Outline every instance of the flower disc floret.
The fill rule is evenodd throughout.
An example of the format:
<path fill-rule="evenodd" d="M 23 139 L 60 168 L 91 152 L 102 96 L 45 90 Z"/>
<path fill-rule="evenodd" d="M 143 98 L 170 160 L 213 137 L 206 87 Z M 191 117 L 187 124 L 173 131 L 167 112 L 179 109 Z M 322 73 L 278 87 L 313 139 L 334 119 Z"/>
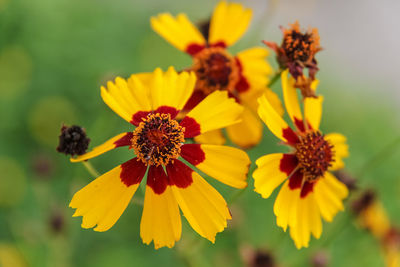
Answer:
<path fill-rule="evenodd" d="M 226 90 L 231 92 L 235 90 L 235 87 L 239 79 L 239 67 L 234 59 L 224 48 L 218 47 L 210 47 L 204 49 L 199 53 L 194 56 L 192 70 L 196 72 L 197 79 L 196 89 L 203 91 L 207 95 L 217 90 Z"/>
<path fill-rule="evenodd" d="M 144 163 L 148 165 L 167 165 L 170 161 L 179 157 L 181 150 L 181 146 L 184 142 L 184 128 L 175 120 L 171 119 L 170 114 L 156 113 L 154 114 L 149 114 L 139 125 L 134 131 L 133 135 L 131 147 L 133 148 L 138 158 Z"/>
<path fill-rule="evenodd" d="M 295 146 L 296 150 L 295 154 L 299 162 L 300 168 L 305 177 L 306 181 L 314 181 L 323 176 L 326 171 L 332 166 L 333 158 L 333 147 L 324 137 L 319 131 L 312 131 L 305 134 Z"/>

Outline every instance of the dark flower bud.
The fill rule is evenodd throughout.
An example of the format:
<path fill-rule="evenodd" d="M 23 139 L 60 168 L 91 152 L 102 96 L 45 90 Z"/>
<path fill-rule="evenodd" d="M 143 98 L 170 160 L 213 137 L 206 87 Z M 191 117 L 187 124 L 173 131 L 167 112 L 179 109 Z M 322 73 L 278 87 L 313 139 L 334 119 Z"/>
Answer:
<path fill-rule="evenodd" d="M 249 266 L 254 267 L 272 267 L 276 266 L 275 263 L 275 261 L 273 257 L 270 253 L 266 251 L 259 250 L 255 252 L 252 264 Z"/>
<path fill-rule="evenodd" d="M 357 189 L 357 180 L 353 177 L 347 172 L 344 170 L 337 170 L 339 171 L 335 171 L 335 175 L 341 182 L 345 184 L 350 191 Z"/>
<path fill-rule="evenodd" d="M 368 190 L 364 192 L 363 192 L 359 198 L 354 201 L 353 202 L 351 205 L 352 209 L 355 214 L 359 214 L 364 210 L 370 206 L 375 200 L 376 198 L 376 194 L 372 190 Z"/>
<path fill-rule="evenodd" d="M 59 212 L 53 211 L 49 219 L 49 221 L 50 229 L 55 233 L 59 233 L 63 231 L 65 222 L 64 221 L 64 216 Z"/>
<path fill-rule="evenodd" d="M 81 155 L 85 153 L 88 147 L 90 140 L 86 135 L 84 128 L 74 125 L 70 127 L 63 125 L 61 129 L 61 134 L 59 137 L 59 144 L 57 148 L 58 152 L 73 156 L 76 155 Z"/>

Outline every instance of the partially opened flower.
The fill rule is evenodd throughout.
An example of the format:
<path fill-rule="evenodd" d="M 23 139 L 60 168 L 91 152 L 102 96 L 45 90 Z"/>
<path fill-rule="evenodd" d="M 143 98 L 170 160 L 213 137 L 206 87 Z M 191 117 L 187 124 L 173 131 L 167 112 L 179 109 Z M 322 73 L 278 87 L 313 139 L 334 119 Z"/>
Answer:
<path fill-rule="evenodd" d="M 260 116 L 272 133 L 280 139 L 291 148 L 290 152 L 271 154 L 259 158 L 256 162 L 258 167 L 253 174 L 255 182 L 255 190 L 265 198 L 269 197 L 278 186 L 283 183 L 274 205 L 274 212 L 277 218 L 277 224 L 285 230 L 290 226 L 290 234 L 297 248 L 307 247 L 312 233 L 318 239 L 322 232 L 322 226 L 321 217 L 328 221 L 332 221 L 337 212 L 343 209 L 342 200 L 348 196 L 348 188 L 334 176 L 330 171 L 336 170 L 344 166 L 342 158 L 348 156 L 348 149 L 345 136 L 335 133 L 324 135 L 319 129 L 322 110 L 322 96 L 315 98 L 305 98 L 304 103 L 304 117 L 299 104 L 293 78 L 288 79 L 288 73 L 286 69 L 281 75 L 285 106 L 295 128 L 291 128 L 273 108 L 265 96 L 260 97 L 258 111 Z M 317 85 L 314 81 L 313 87 L 314 91 Z"/>
<path fill-rule="evenodd" d="M 178 49 L 190 55 L 194 61 L 189 69 L 196 73 L 197 79 L 195 89 L 184 109 L 189 110 L 213 91 L 227 91 L 232 98 L 245 107 L 242 117 L 242 122 L 227 127 L 227 132 L 230 139 L 239 146 L 248 147 L 255 145 L 262 139 L 262 124 L 258 118 L 256 110 L 256 99 L 265 92 L 269 80 L 268 76 L 272 73 L 272 68 L 265 60 L 268 54 L 268 50 L 261 47 L 255 47 L 240 52 L 236 55 L 232 55 L 227 49 L 238 41 L 247 30 L 252 16 L 252 11 L 245 8 L 240 4 L 222 1 L 215 8 L 209 24 L 209 32 L 206 39 L 201 33 L 189 20 L 185 14 L 180 14 L 175 17 L 167 12 L 151 18 L 151 26 L 156 32 Z M 219 131 L 214 131 L 202 136 L 198 140 L 205 140 L 223 144 L 225 140 Z M 283 112 L 279 99 L 272 91 L 268 90 L 268 96 L 279 112 Z"/>
<path fill-rule="evenodd" d="M 227 204 L 221 195 L 181 158 L 205 173 L 226 184 L 236 188 L 243 188 L 247 186 L 247 173 L 250 162 L 246 153 L 239 149 L 217 145 L 184 144 L 186 139 L 236 123 L 243 108 L 232 99 L 228 97 L 226 92 L 216 92 L 211 94 L 195 107 L 178 123 L 176 117 L 192 93 L 196 80 L 194 73 L 183 72 L 179 74 L 172 68 L 164 73 L 158 68 L 151 74 L 142 74 L 132 75 L 128 81 L 118 77 L 115 81 L 107 83 L 107 88 L 101 87 L 101 95 L 104 101 L 113 111 L 136 127 L 132 132 L 122 133 L 114 137 L 87 153 L 71 160 L 75 162 L 87 160 L 115 148 L 124 146 L 132 150 L 133 158 L 99 177 L 75 194 L 70 204 L 71 207 L 76 209 L 74 216 L 83 216 L 82 228 L 94 228 L 95 231 L 105 231 L 112 227 L 123 213 L 145 175 L 147 173 L 146 187 L 143 211 L 140 228 L 140 234 L 144 243 L 148 244 L 153 240 L 155 248 L 166 246 L 172 247 L 181 235 L 181 219 L 179 208 L 195 231 L 214 243 L 216 233 L 223 231 L 231 217 Z"/>

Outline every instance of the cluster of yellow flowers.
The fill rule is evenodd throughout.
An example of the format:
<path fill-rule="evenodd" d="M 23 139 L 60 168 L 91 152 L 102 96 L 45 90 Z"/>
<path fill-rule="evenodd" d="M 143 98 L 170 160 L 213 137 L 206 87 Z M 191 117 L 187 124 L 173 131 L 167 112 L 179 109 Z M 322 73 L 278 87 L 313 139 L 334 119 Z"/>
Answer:
<path fill-rule="evenodd" d="M 110 229 L 123 213 L 143 179 L 147 176 L 142 218 L 140 225 L 140 236 L 145 244 L 153 242 L 156 249 L 164 246 L 171 247 L 181 238 L 181 211 L 191 226 L 200 235 L 214 243 L 217 233 L 224 230 L 231 215 L 226 201 L 196 170 L 232 187 L 242 189 L 248 186 L 248 173 L 251 162 L 244 149 L 257 145 L 262 139 L 263 122 L 281 142 L 290 148 L 284 153 L 267 154 L 256 160 L 257 169 L 253 173 L 254 191 L 267 199 L 276 188 L 280 187 L 274 206 L 277 224 L 285 230 L 289 227 L 291 236 L 297 248 L 308 247 L 311 234 L 318 239 L 322 232 L 322 219 L 330 222 L 340 210 L 344 209 L 342 202 L 348 195 L 348 188 L 330 172 L 344 167 L 343 158 L 349 155 L 345 137 L 338 133 L 323 134 L 319 128 L 322 115 L 323 97 L 317 94 L 318 81 L 315 76 L 318 69 L 315 55 L 320 49 L 317 30 L 302 32 L 297 22 L 289 29 L 283 29 L 284 37 L 281 45 L 264 42 L 276 52 L 279 65 L 275 79 L 270 80 L 275 70 L 265 61 L 269 53 L 266 47 L 254 47 L 233 55 L 227 50 L 242 37 L 250 23 L 252 11 L 236 3 L 229 3 L 222 1 L 216 6 L 209 23 L 203 32 L 196 28 L 183 13 L 176 16 L 166 13 L 151 18 L 151 28 L 174 46 L 192 57 L 192 65 L 182 71 L 176 71 L 172 66 L 165 72 L 158 68 L 154 72 L 134 74 L 127 79 L 118 77 L 101 88 L 101 97 L 112 110 L 135 127 L 133 131 L 119 134 L 91 151 L 70 160 L 76 162 L 85 161 L 118 147 L 124 146 L 133 150 L 135 157 L 97 178 L 74 195 L 69 207 L 76 209 L 74 216 L 83 216 L 82 227 L 102 231 Z M 278 96 L 267 87 L 277 78 L 281 79 L 284 102 L 291 126 L 282 117 L 285 112 Z M 225 146 L 225 137 L 221 129 L 225 129 L 227 137 L 240 148 Z"/>

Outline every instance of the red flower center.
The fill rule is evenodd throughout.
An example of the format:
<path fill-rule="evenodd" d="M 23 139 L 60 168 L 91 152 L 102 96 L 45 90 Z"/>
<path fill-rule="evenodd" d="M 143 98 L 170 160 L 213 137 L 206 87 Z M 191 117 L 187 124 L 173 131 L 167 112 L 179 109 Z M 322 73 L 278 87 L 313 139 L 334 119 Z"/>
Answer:
<path fill-rule="evenodd" d="M 301 138 L 300 142 L 295 145 L 296 150 L 295 154 L 299 162 L 301 170 L 305 177 L 307 181 L 314 181 L 323 176 L 334 160 L 333 157 L 333 146 L 329 142 L 325 140 L 324 136 L 318 131 L 311 131 Z"/>
<path fill-rule="evenodd" d="M 233 92 L 237 83 L 239 80 L 239 67 L 234 58 L 221 47 L 207 47 L 194 56 L 192 70 L 196 72 L 197 81 L 195 90 L 201 90 L 207 95 L 217 90 L 226 90 Z"/>
<path fill-rule="evenodd" d="M 179 157 L 181 149 L 180 147 L 184 142 L 184 128 L 175 120 L 171 119 L 170 114 L 156 113 L 154 114 L 149 114 L 139 125 L 133 132 L 133 137 L 131 140 L 131 146 L 134 150 L 138 158 L 146 164 L 159 166 L 168 164 L 171 160 Z"/>

